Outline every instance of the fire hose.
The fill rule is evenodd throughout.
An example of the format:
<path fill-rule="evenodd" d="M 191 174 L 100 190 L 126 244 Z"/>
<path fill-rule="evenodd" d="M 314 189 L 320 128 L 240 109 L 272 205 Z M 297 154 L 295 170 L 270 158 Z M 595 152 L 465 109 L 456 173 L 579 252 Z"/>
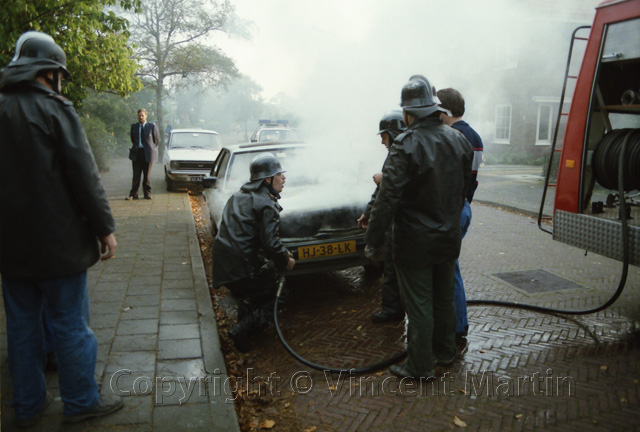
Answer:
<path fill-rule="evenodd" d="M 630 257 L 629 244 L 629 230 L 626 215 L 626 205 L 624 197 L 625 183 L 633 182 L 636 177 L 625 177 L 625 163 L 628 159 L 627 146 L 634 135 L 640 135 L 640 129 L 625 130 L 623 135 L 619 131 L 614 135 L 606 134 L 598 145 L 607 150 L 605 151 L 600 150 L 600 158 L 606 161 L 600 164 L 600 159 L 593 164 L 599 164 L 601 173 L 600 178 L 606 178 L 607 185 L 612 185 L 616 183 L 611 178 L 611 172 L 617 175 L 617 186 L 619 197 L 622 229 L 623 265 L 621 277 L 617 289 L 611 298 L 601 306 L 586 310 L 568 310 L 552 308 L 522 303 L 479 299 L 466 300 L 468 306 L 500 306 L 518 308 L 537 312 L 564 315 L 586 315 L 601 311 L 611 306 L 619 297 L 622 293 L 627 280 Z M 335 368 L 317 364 L 306 359 L 297 353 L 286 341 L 279 325 L 278 314 L 279 301 L 285 282 L 285 276 L 281 275 L 279 282 L 274 307 L 274 318 L 275 328 L 279 338 L 287 351 L 300 362 L 314 369 L 338 373 L 362 374 L 375 371 L 396 363 L 406 356 L 407 349 L 387 359 L 372 365 L 358 368 Z M 630 153 L 634 156 L 630 159 L 640 161 L 640 138 L 633 142 L 633 147 Z M 611 163 L 612 153 L 618 157 L 618 169 Z M 635 166 L 640 168 L 640 163 Z"/>

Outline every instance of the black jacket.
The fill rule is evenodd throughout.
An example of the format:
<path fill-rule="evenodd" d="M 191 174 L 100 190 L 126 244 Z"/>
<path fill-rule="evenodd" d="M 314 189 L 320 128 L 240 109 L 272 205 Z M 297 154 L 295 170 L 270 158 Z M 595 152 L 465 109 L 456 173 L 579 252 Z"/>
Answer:
<path fill-rule="evenodd" d="M 282 208 L 271 195 L 264 184 L 255 185 L 248 183 L 229 198 L 223 211 L 221 223 L 214 242 L 213 251 L 213 283 L 215 287 L 257 275 L 259 270 L 270 258 L 280 270 L 284 270 L 289 260 L 289 255 L 280 238 L 280 218 L 279 214 Z"/>
<path fill-rule="evenodd" d="M 141 141 L 144 149 L 145 157 L 146 162 L 157 162 L 158 158 L 158 148 L 160 140 L 159 129 L 155 123 L 147 122 L 142 126 L 142 137 Z M 139 148 L 140 128 L 140 122 L 131 124 L 130 136 L 133 150 Z M 135 161 L 138 153 L 136 150 L 130 153 L 129 159 Z"/>
<path fill-rule="evenodd" d="M 410 267 L 425 267 L 458 257 L 461 243 L 460 217 L 471 172 L 473 149 L 463 135 L 432 117 L 415 121 L 405 133 L 397 137 L 391 149 L 383 171 L 383 181 L 374 203 L 366 236 L 367 244 L 377 249 L 384 244 L 384 233 L 393 222 L 393 250 L 396 263 Z"/>
<path fill-rule="evenodd" d="M 94 158 L 79 119 L 70 102 L 36 81 L 20 79 L 13 69 L 7 68 L 2 71 L 0 83 L 0 180 L 0 271 L 3 277 L 12 280 L 36 281 L 71 275 L 86 269 L 98 261 L 100 254 L 97 236 L 105 236 L 115 231 L 115 225 Z"/>

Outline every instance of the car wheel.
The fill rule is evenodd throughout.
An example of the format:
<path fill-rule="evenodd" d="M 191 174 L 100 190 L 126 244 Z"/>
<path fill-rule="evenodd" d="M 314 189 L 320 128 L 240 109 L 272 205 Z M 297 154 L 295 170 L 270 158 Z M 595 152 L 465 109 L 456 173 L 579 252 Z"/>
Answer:
<path fill-rule="evenodd" d="M 166 189 L 167 191 L 171 192 L 175 190 L 175 184 L 173 180 L 171 180 L 165 173 Z"/>

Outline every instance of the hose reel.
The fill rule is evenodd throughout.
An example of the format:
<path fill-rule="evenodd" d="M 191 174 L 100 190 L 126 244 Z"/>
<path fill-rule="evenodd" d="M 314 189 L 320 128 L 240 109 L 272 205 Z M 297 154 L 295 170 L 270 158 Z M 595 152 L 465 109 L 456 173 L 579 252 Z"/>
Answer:
<path fill-rule="evenodd" d="M 619 167 L 621 156 L 624 161 L 624 177 L 623 181 L 624 191 L 640 190 L 640 129 L 616 129 L 605 134 L 595 147 L 592 157 L 592 165 L 596 181 L 603 187 L 610 190 L 619 190 L 618 179 Z M 630 134 L 626 147 L 625 154 L 621 155 L 623 141 L 629 132 Z"/>

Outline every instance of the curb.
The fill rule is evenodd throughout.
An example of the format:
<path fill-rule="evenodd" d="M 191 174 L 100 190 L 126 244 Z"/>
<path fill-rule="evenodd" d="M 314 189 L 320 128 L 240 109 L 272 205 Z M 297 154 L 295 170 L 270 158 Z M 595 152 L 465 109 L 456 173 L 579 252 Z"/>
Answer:
<path fill-rule="evenodd" d="M 197 237 L 197 232 L 188 194 L 183 199 L 189 211 L 189 224 L 192 234 L 189 239 L 189 245 L 199 319 L 201 342 L 205 369 L 207 373 L 221 378 L 213 384 L 209 388 L 209 394 L 211 414 L 214 421 L 212 431 L 240 432 L 239 423 L 232 397 L 225 360 L 222 351 L 213 306 L 210 295 L 204 266 Z M 216 382 L 221 383 L 223 388 L 216 384 Z"/>

